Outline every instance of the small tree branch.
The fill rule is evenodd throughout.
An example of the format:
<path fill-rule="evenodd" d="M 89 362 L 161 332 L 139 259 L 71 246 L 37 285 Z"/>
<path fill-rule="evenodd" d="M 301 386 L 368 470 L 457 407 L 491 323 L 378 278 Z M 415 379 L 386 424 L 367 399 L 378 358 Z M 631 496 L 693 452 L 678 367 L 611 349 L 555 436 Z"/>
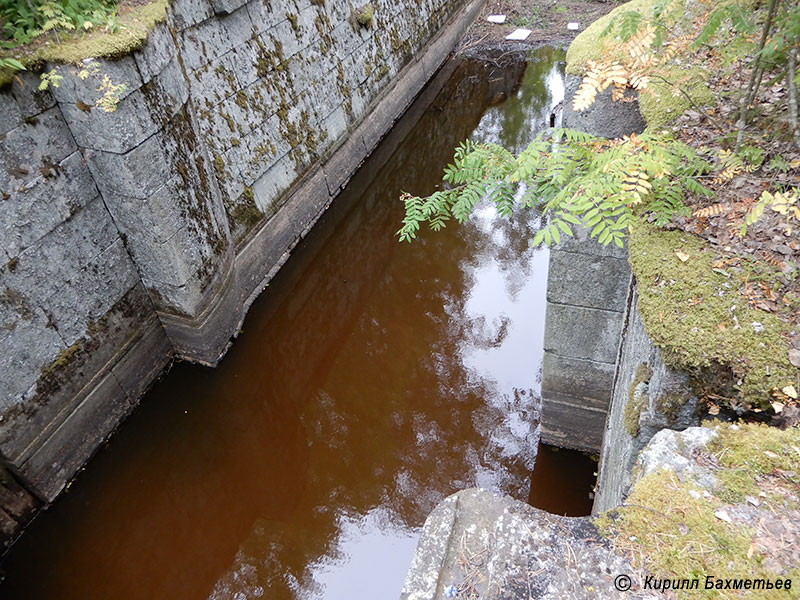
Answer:
<path fill-rule="evenodd" d="M 742 102 L 740 114 L 737 123 L 738 132 L 735 146 L 735 150 L 738 151 L 742 141 L 747 121 L 746 118 L 748 108 L 754 100 L 763 75 L 763 71 L 760 67 L 761 55 L 766 43 L 772 25 L 779 0 L 770 0 L 767 16 L 764 23 L 758 49 L 755 56 L 747 91 Z"/>
<path fill-rule="evenodd" d="M 678 89 L 679 92 L 685 96 L 693 107 L 699 112 L 703 113 L 720 133 L 724 135 L 725 131 L 722 127 L 719 122 L 701 108 L 685 90 L 678 85 L 672 82 L 660 75 L 654 74 L 651 78 L 660 80 L 674 88 Z"/>
<path fill-rule="evenodd" d="M 787 68 L 786 72 L 788 92 L 788 101 L 789 117 L 795 143 L 800 149 L 800 126 L 798 123 L 798 111 L 797 88 L 795 81 L 797 61 L 797 48 L 792 48 L 788 53 Z"/>

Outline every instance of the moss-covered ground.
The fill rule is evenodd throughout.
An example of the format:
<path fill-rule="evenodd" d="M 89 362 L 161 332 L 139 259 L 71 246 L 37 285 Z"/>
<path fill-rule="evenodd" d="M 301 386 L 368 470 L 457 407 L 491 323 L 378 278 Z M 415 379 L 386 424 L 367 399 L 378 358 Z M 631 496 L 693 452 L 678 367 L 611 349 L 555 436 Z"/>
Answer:
<path fill-rule="evenodd" d="M 783 243 L 797 251 L 785 234 L 791 229 L 779 223 L 769 232 L 765 226 L 745 240 L 730 232 L 737 231 L 752 200 L 760 194 L 766 182 L 784 174 L 763 170 L 733 182 L 730 177 L 704 182 L 712 191 L 711 198 L 685 198 L 686 203 L 696 211 L 718 202 L 744 208 L 719 211 L 728 216 L 689 219 L 673 225 L 673 232 L 642 225 L 630 232 L 630 260 L 638 285 L 640 311 L 649 334 L 673 367 L 689 372 L 700 397 L 735 410 L 768 409 L 772 400 L 791 401 L 781 390 L 800 389 L 798 369 L 790 363 L 791 337 L 797 337 L 797 306 L 793 307 L 792 259 L 771 250 Z M 741 79 L 747 72 L 749 46 L 735 43 L 733 31 L 722 27 L 718 36 L 710 39 L 700 51 L 681 46 L 684 55 L 649 66 L 650 81 L 638 101 L 649 130 L 673 129 L 673 134 L 690 145 L 730 153 L 730 138 L 720 137 L 718 127 L 729 127 L 735 134 L 736 109 L 729 106 Z M 593 23 L 576 38 L 567 51 L 567 73 L 583 76 L 590 61 L 631 63 L 617 35 L 625 16 L 636 10 L 649 20 L 663 4 L 652 0 L 634 0 L 620 6 Z M 674 29 L 664 41 L 697 36 L 708 15 L 708 5 L 685 3 L 693 19 L 680 12 L 667 19 Z M 761 290 L 761 299 L 752 289 Z"/>
<path fill-rule="evenodd" d="M 792 475 L 800 471 L 800 429 L 781 430 L 763 425 L 717 425 L 719 435 L 696 460 L 711 471 L 718 482 L 714 488 L 706 489 L 690 481 L 682 481 L 671 471 L 665 469 L 646 476 L 637 483 L 622 507 L 598 517 L 596 523 L 603 534 L 611 538 L 616 549 L 627 556 L 645 574 L 671 579 L 700 579 L 699 590 L 677 591 L 678 598 L 729 598 L 740 597 L 758 599 L 797 598 L 800 581 L 800 566 L 795 561 L 796 532 L 780 515 L 796 515 L 800 491 Z M 707 575 L 728 579 L 794 580 L 792 589 L 749 590 L 745 591 L 703 590 Z"/>
<path fill-rule="evenodd" d="M 774 314 L 752 307 L 742 293 L 750 278 L 750 271 L 743 267 L 718 268 L 714 254 L 706 241 L 682 231 L 665 231 L 643 224 L 632 231 L 629 240 L 630 261 L 637 281 L 639 297 L 638 307 L 646 328 L 654 342 L 662 348 L 665 359 L 672 367 L 687 371 L 694 377 L 697 391 L 716 395 L 759 408 L 767 408 L 775 391 L 796 383 L 797 370 L 788 360 L 789 343 L 786 337 L 792 325 Z M 731 378 L 727 383 L 708 377 L 721 371 L 730 370 Z"/>
<path fill-rule="evenodd" d="M 169 0 L 153 0 L 147 3 L 134 4 L 129 7 L 122 3 L 117 21 L 118 25 L 117 31 L 111 32 L 108 28 L 100 27 L 87 31 L 61 32 L 37 38 L 27 45 L 0 51 L 0 57 L 14 57 L 29 69 L 36 69 L 45 62 L 75 64 L 87 58 L 96 58 L 111 59 L 119 58 L 141 47 L 146 41 L 154 26 L 165 19 Z M 12 81 L 15 72 L 10 69 L 0 69 L 0 87 Z"/>

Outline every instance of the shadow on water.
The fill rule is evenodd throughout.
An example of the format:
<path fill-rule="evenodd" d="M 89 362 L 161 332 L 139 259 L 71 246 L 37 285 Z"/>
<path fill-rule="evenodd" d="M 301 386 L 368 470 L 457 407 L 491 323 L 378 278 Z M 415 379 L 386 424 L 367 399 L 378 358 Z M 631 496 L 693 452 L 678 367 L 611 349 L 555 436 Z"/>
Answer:
<path fill-rule="evenodd" d="M 563 96 L 563 51 L 541 48 L 528 63 L 516 60 L 501 69 L 471 61 L 449 63 L 365 164 L 249 312 L 242 335 L 217 370 L 179 363 L 149 394 L 108 445 L 93 460 L 68 493 L 38 519 L 3 562 L 7 577 L 0 590 L 3 598 L 270 598 L 371 598 L 397 596 L 425 517 L 438 502 L 456 490 L 478 485 L 527 499 L 537 444 L 547 251 L 528 247 L 539 220 L 529 213 L 505 221 L 483 206 L 467 225 L 420 237 L 416 243 L 399 245 L 394 234 L 402 218 L 401 191 L 427 194 L 434 191 L 454 146 L 468 136 L 520 148 L 547 123 L 551 109 Z"/>

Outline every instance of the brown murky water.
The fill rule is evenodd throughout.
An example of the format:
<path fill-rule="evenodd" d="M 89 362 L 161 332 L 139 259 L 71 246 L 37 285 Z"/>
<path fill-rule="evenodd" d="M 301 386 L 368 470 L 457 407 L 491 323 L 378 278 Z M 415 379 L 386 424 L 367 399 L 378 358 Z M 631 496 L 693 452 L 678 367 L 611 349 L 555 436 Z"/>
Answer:
<path fill-rule="evenodd" d="M 399 593 L 423 521 L 434 505 L 453 491 L 479 485 L 527 499 L 536 450 L 547 252 L 528 247 L 538 220 L 530 214 L 510 221 L 497 218 L 491 207 L 482 207 L 470 222 L 401 246 L 394 236 L 403 215 L 399 192 L 432 193 L 455 144 L 468 137 L 521 148 L 548 120 L 551 109 L 562 97 L 563 51 L 542 48 L 528 65 L 518 61 L 500 70 L 474 61 L 449 64 L 355 177 L 252 308 L 238 341 L 217 370 L 179 364 L 148 396 L 62 499 L 38 519 L 3 562 L 7 576 L 0 597 L 62 599 L 356 599 L 393 598 Z M 556 488 L 538 495 L 559 497 Z M 556 484 L 545 477 L 540 490 Z"/>

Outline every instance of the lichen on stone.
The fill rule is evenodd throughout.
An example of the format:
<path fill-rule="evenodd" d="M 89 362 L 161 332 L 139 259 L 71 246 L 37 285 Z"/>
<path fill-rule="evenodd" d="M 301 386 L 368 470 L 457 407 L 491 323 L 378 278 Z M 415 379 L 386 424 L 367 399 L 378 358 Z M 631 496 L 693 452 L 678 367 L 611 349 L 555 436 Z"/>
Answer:
<path fill-rule="evenodd" d="M 355 28 L 368 28 L 372 27 L 374 15 L 374 9 L 372 3 L 368 3 L 360 8 L 352 10 L 350 18 L 351 25 Z"/>
<path fill-rule="evenodd" d="M 715 589 L 703 589 L 706 576 L 727 579 L 797 580 L 800 576 L 791 539 L 797 536 L 797 523 L 775 515 L 798 515 L 798 489 L 784 473 L 800 472 L 800 429 L 782 430 L 757 424 L 713 425 L 716 435 L 700 448 L 691 451 L 675 450 L 676 465 L 688 462 L 690 469 L 680 476 L 670 467 L 650 472 L 639 480 L 621 506 L 598 516 L 594 521 L 601 534 L 612 542 L 616 550 L 631 557 L 643 576 L 673 579 L 699 579 L 698 591 L 676 593 L 677 598 L 713 597 L 727 598 Z M 763 600 L 796 598 L 796 590 L 773 589 L 754 589 L 734 596 Z M 692 466 L 713 476 L 704 482 L 689 475 Z"/>
<path fill-rule="evenodd" d="M 640 363 L 637 367 L 632 382 L 628 388 L 627 401 L 624 411 L 624 425 L 627 432 L 631 437 L 635 437 L 639 435 L 640 429 L 639 425 L 641 413 L 644 407 L 645 397 L 636 394 L 636 390 L 641 384 L 649 381 L 652 375 L 652 371 L 648 365 L 644 363 Z"/>

